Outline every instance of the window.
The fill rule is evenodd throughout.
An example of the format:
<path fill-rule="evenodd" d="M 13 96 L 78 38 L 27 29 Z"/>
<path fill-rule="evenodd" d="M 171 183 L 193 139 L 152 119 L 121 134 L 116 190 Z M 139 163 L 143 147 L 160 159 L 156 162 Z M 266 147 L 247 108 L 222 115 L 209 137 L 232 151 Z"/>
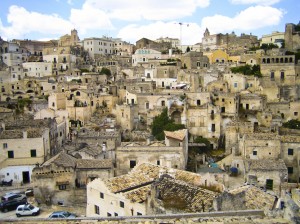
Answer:
<path fill-rule="evenodd" d="M 157 160 L 157 165 L 160 165 L 160 160 Z"/>
<path fill-rule="evenodd" d="M 137 212 L 138 217 L 139 215 L 143 215 L 141 214 L 143 213 Z"/>
<path fill-rule="evenodd" d="M 14 151 L 9 151 L 7 152 L 8 154 L 8 158 L 14 158 Z"/>
<path fill-rule="evenodd" d="M 211 128 L 212 132 L 215 132 L 215 124 L 212 124 Z"/>
<path fill-rule="evenodd" d="M 283 71 L 281 71 L 280 75 L 280 79 L 283 80 L 284 80 L 284 77 L 285 75 Z"/>
<path fill-rule="evenodd" d="M 55 86 L 52 86 L 52 89 L 55 90 Z"/>
<path fill-rule="evenodd" d="M 257 151 L 253 151 L 253 155 L 256 156 L 257 155 Z"/>
<path fill-rule="evenodd" d="M 112 216 L 111 213 L 107 213 L 108 218 L 109 217 Z"/>
<path fill-rule="evenodd" d="M 130 168 L 134 168 L 136 165 L 136 161 L 134 160 L 130 160 Z"/>
<path fill-rule="evenodd" d="M 146 109 L 149 109 L 149 102 L 147 102 L 146 105 Z"/>
<path fill-rule="evenodd" d="M 114 213 L 114 217 L 115 215 L 117 218 L 118 214 L 119 213 Z"/>
<path fill-rule="evenodd" d="M 293 167 L 288 167 L 288 174 L 293 174 Z"/>
<path fill-rule="evenodd" d="M 5 150 L 8 146 L 7 145 L 7 143 L 3 143 L 3 147 Z"/>
<path fill-rule="evenodd" d="M 99 206 L 95 205 L 94 207 L 95 211 L 95 215 L 96 214 L 100 215 L 100 210 Z"/>
<path fill-rule="evenodd" d="M 272 72 L 271 71 L 270 76 L 271 81 L 274 81 L 275 79 L 274 72 Z"/>
<path fill-rule="evenodd" d="M 237 88 L 238 87 L 238 83 L 234 83 L 234 88 Z"/>
<path fill-rule="evenodd" d="M 124 202 L 120 201 L 120 207 L 124 208 Z"/>
<path fill-rule="evenodd" d="M 293 149 L 289 148 L 288 151 L 288 155 L 293 155 Z"/>
<path fill-rule="evenodd" d="M 226 99 L 222 98 L 222 102 L 225 102 L 225 100 Z"/>
<path fill-rule="evenodd" d="M 197 106 L 200 106 L 201 104 L 201 100 L 197 100 Z"/>
<path fill-rule="evenodd" d="M 60 184 L 62 185 L 58 185 L 60 191 L 61 190 L 66 190 L 67 189 L 67 185 L 65 184 Z"/>
<path fill-rule="evenodd" d="M 161 101 L 161 106 L 165 106 L 165 101 L 163 101 L 165 100 Z"/>
<path fill-rule="evenodd" d="M 294 116 L 298 116 L 298 112 L 294 112 Z"/>
<path fill-rule="evenodd" d="M 31 157 L 36 157 L 36 149 L 31 149 L 33 150 L 30 150 Z"/>
<path fill-rule="evenodd" d="M 104 195 L 101 191 L 100 194 L 100 198 L 102 198 L 103 200 L 104 196 Z"/>

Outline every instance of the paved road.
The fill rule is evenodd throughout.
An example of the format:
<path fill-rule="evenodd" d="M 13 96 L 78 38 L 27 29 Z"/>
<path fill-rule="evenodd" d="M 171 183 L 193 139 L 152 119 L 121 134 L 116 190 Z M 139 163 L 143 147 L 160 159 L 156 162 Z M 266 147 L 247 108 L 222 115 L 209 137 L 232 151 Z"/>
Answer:
<path fill-rule="evenodd" d="M 7 213 L 0 212 L 0 219 L 9 218 L 16 218 L 17 216 L 15 214 L 15 210 L 11 210 L 13 211 L 5 212 Z M 29 217 L 24 216 L 24 218 L 47 218 L 51 212 L 50 210 L 50 212 L 48 211 L 41 210 L 41 213 L 37 216 L 27 216 Z"/>

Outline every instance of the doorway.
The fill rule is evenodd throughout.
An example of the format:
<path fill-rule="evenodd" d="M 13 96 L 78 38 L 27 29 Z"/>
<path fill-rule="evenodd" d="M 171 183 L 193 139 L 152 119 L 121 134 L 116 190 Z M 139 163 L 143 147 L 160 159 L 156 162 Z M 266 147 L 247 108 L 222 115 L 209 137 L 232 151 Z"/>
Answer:
<path fill-rule="evenodd" d="M 271 179 L 267 179 L 266 182 L 266 189 L 269 190 L 273 190 L 273 180 Z"/>
<path fill-rule="evenodd" d="M 24 184 L 29 183 L 30 183 L 30 178 L 29 171 L 24 171 L 22 172 L 23 182 Z"/>

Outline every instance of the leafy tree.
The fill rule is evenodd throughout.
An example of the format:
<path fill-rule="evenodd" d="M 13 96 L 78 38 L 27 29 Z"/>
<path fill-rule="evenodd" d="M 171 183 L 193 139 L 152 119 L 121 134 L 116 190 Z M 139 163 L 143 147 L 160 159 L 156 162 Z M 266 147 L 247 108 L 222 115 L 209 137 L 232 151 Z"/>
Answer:
<path fill-rule="evenodd" d="M 278 48 L 278 45 L 271 43 L 267 44 L 262 44 L 260 48 L 261 49 L 266 50 L 264 51 L 269 50 L 274 48 Z"/>
<path fill-rule="evenodd" d="M 240 66 L 231 68 L 231 71 L 234 73 L 240 73 L 246 75 L 253 75 L 259 77 L 261 77 L 260 68 L 260 66 L 258 65 L 252 65 L 254 66 L 248 65 L 243 65 L 245 66 Z"/>
<path fill-rule="evenodd" d="M 283 122 L 283 127 L 285 127 L 291 129 L 296 129 L 300 130 L 300 121 L 296 120 L 297 119 L 293 119 L 288 121 L 284 123 Z"/>
<path fill-rule="evenodd" d="M 84 68 L 83 68 L 79 70 L 82 72 L 80 73 L 89 72 L 89 70 Z"/>
<path fill-rule="evenodd" d="M 204 143 L 205 144 L 207 149 L 211 149 L 211 144 L 209 140 L 205 138 L 198 136 L 195 140 L 194 138 L 194 143 Z"/>
<path fill-rule="evenodd" d="M 111 76 L 111 72 L 110 69 L 103 67 L 102 68 L 99 74 L 101 75 L 105 74 L 106 75 Z"/>
<path fill-rule="evenodd" d="M 162 113 L 154 118 L 151 128 L 152 135 L 158 140 L 162 140 L 165 138 L 164 133 L 165 129 L 167 131 L 174 131 L 179 130 L 185 128 L 185 126 L 181 124 L 176 124 L 173 120 L 168 117 L 168 112 L 167 108 L 165 108 Z"/>

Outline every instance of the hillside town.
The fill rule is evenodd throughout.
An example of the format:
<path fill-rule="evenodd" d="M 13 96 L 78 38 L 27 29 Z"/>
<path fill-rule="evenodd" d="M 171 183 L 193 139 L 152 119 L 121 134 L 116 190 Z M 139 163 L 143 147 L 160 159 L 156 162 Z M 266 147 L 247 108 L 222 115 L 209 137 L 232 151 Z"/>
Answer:
<path fill-rule="evenodd" d="M 258 37 L 251 34 L 211 33 L 207 27 L 201 40 L 193 45 L 182 45 L 180 39 L 173 37 L 162 37 L 153 41 L 145 37 L 132 44 L 121 39 L 105 36 L 80 39 L 77 30 L 73 29 L 57 39 L 48 41 L 21 39 L 5 40 L 0 37 L 0 80 L 1 84 L 0 101 L 0 185 L 1 196 L 28 190 L 27 202 L 41 209 L 41 214 L 35 217 L 16 218 L 15 207 L 12 213 L 3 207 L 0 214 L 3 223 L 18 219 L 31 224 L 36 217 L 40 221 L 53 211 L 67 211 L 77 215 L 69 223 L 77 223 L 81 220 L 96 220 L 111 223 L 188 223 L 210 222 L 221 223 L 300 223 L 300 33 L 300 24 L 287 23 L 281 32 L 277 31 Z"/>

